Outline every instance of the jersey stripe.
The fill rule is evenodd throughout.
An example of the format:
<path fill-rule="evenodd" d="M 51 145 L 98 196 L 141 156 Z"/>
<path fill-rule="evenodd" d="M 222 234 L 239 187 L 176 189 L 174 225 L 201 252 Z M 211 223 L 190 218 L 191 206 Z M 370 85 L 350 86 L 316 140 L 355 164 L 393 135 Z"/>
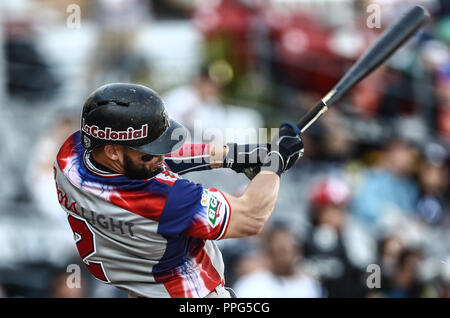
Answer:
<path fill-rule="evenodd" d="M 118 191 L 110 195 L 110 202 L 122 208 L 137 214 L 144 217 L 155 221 L 159 221 L 167 199 L 167 196 L 163 194 L 150 193 L 142 191 L 141 192 L 123 191 Z"/>
<path fill-rule="evenodd" d="M 222 280 L 219 274 L 213 265 L 209 256 L 204 249 L 205 241 L 199 239 L 195 239 L 191 244 L 189 253 L 191 257 L 195 259 L 195 262 L 199 268 L 201 278 L 208 292 L 208 293 L 215 289 Z"/>
<path fill-rule="evenodd" d="M 226 222 L 226 224 L 222 233 L 222 228 L 221 230 L 221 234 L 215 239 L 218 240 L 222 239 L 225 235 L 228 229 L 229 223 L 230 225 L 231 215 L 231 206 L 227 198 L 222 191 L 219 190 L 219 192 L 220 192 L 227 203 L 227 208 L 226 215 L 224 218 L 224 225 Z"/>

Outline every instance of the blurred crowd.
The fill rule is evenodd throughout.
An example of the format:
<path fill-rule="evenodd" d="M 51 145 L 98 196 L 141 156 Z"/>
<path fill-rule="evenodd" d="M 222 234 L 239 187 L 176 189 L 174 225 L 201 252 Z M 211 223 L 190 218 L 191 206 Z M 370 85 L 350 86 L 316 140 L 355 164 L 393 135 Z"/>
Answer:
<path fill-rule="evenodd" d="M 414 3 L 424 5 L 431 13 L 430 22 L 387 62 L 336 104 L 304 134 L 305 156 L 281 180 L 280 195 L 271 220 L 260 235 L 243 239 L 231 239 L 218 242 L 224 256 L 226 284 L 242 297 L 450 297 L 450 4 L 444 0 L 333 0 L 253 0 L 94 0 L 22 0 L 0 4 L 0 134 L 0 174 L 0 297 L 127 297 L 126 293 L 92 279 L 78 259 L 72 233 L 57 200 L 53 179 L 52 165 L 59 147 L 70 134 L 79 128 L 79 116 L 84 98 L 95 88 L 107 82 L 134 82 L 150 86 L 162 94 L 171 117 L 180 121 L 190 130 L 192 141 L 204 141 L 209 137 L 195 132 L 207 129 L 232 130 L 225 141 L 264 142 L 241 133 L 244 128 L 275 128 L 286 119 L 296 121 L 323 97 L 373 41 Z M 242 193 L 249 181 L 242 175 L 223 169 L 186 174 L 185 178 L 238 195 Z M 81 288 L 70 288 L 68 264 L 81 266 Z"/>

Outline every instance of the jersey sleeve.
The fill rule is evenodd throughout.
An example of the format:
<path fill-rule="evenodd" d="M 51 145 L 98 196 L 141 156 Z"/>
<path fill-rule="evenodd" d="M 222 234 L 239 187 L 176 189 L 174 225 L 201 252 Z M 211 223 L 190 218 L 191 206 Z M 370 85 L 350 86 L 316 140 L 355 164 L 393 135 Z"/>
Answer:
<path fill-rule="evenodd" d="M 158 232 L 163 235 L 172 237 L 181 235 L 190 236 L 202 239 L 211 240 L 220 240 L 225 234 L 230 220 L 231 212 L 230 206 L 226 198 L 221 191 L 213 188 L 205 188 L 201 185 L 193 183 L 187 180 L 180 179 L 174 185 L 170 193 L 159 221 Z"/>
<path fill-rule="evenodd" d="M 176 152 L 170 154 L 165 157 L 165 163 L 169 166 L 170 170 L 180 175 L 190 172 L 196 171 L 207 170 L 211 170 L 210 161 L 210 144 L 185 144 Z"/>

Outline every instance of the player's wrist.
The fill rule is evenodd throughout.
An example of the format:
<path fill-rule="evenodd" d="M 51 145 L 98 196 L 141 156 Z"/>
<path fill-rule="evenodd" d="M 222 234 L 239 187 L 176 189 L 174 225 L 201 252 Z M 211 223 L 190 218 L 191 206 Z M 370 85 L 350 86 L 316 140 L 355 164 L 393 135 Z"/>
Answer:
<path fill-rule="evenodd" d="M 223 167 L 226 168 L 232 168 L 232 167 L 236 160 L 237 148 L 237 143 L 228 143 L 224 146 L 226 147 L 226 151 L 225 155 L 223 159 Z"/>
<path fill-rule="evenodd" d="M 274 150 L 267 154 L 261 167 L 261 172 L 265 171 L 266 172 L 272 172 L 276 174 L 281 177 L 281 175 L 284 171 L 284 160 L 282 155 L 277 151 Z"/>
<path fill-rule="evenodd" d="M 263 164 L 263 161 L 267 153 L 270 149 L 270 144 L 245 144 L 239 145 L 236 143 L 228 143 L 227 146 L 228 150 L 223 162 L 223 167 L 229 168 L 239 173 L 243 171 L 248 168 L 259 167 Z"/>

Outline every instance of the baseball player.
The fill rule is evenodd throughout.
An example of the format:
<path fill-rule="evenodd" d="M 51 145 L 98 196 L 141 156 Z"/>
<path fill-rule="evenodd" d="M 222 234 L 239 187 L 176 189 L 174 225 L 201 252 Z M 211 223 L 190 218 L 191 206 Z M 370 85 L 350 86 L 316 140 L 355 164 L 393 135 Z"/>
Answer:
<path fill-rule="evenodd" d="M 92 275 L 104 282 L 125 290 L 133 297 L 230 297 L 230 293 L 224 288 L 224 266 L 221 253 L 214 240 L 243 237 L 259 233 L 272 213 L 278 194 L 280 175 L 291 167 L 304 152 L 299 130 L 291 123 L 282 123 L 279 134 L 270 144 L 254 145 L 230 144 L 222 148 L 205 145 L 185 145 L 186 131 L 182 125 L 169 118 L 163 102 L 157 93 L 142 85 L 115 83 L 100 87 L 89 96 L 84 105 L 81 116 L 81 129 L 68 138 L 59 150 L 54 166 L 55 180 L 59 203 L 67 214 L 80 256 Z M 207 188 L 179 177 L 186 172 L 210 169 L 221 166 L 245 173 L 253 179 L 242 196 L 236 197 L 214 188 Z"/>

